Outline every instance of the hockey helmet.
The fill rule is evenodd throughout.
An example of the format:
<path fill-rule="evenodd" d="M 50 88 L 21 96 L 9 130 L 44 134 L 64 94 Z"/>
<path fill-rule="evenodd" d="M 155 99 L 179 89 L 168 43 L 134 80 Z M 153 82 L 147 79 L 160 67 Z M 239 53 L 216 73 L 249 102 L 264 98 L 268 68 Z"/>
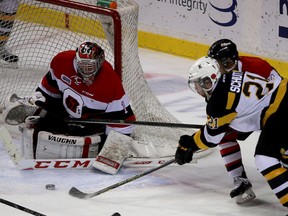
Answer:
<path fill-rule="evenodd" d="M 226 72 L 228 72 L 234 69 L 234 68 L 237 63 L 239 57 L 238 54 L 237 47 L 235 43 L 228 39 L 220 39 L 212 44 L 208 51 L 208 56 L 215 59 L 219 62 L 220 66 L 223 66 Z"/>
<path fill-rule="evenodd" d="M 93 83 L 95 76 L 102 66 L 104 62 L 105 58 L 104 50 L 98 45 L 96 43 L 88 42 L 84 42 L 76 49 L 76 53 L 77 71 L 82 78 L 83 82 L 87 85 L 91 85 Z"/>
<path fill-rule="evenodd" d="M 194 62 L 194 64 L 190 67 L 188 77 L 188 85 L 192 91 L 197 93 L 204 97 L 208 100 L 211 96 L 213 90 L 217 82 L 221 75 L 219 63 L 214 59 L 210 57 L 204 56 L 206 57 L 202 57 Z"/>

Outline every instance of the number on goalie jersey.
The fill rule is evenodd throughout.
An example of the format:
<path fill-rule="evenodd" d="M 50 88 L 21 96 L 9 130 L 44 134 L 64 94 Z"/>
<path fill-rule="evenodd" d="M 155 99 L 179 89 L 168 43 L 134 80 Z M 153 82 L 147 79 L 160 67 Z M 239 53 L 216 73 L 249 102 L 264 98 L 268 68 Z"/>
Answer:
<path fill-rule="evenodd" d="M 88 42 L 84 42 L 75 50 L 64 51 L 56 55 L 51 62 L 49 72 L 43 78 L 37 90 L 41 92 L 46 99 L 44 106 L 48 112 L 45 118 L 41 129 L 50 131 L 56 128 L 61 133 L 66 133 L 69 131 L 62 131 L 62 124 L 57 120 L 66 117 L 86 119 L 113 119 L 136 120 L 130 105 L 129 99 L 123 88 L 121 80 L 112 67 L 105 59 L 104 50 L 95 43 Z M 107 125 L 105 130 L 106 136 L 112 129 L 123 134 L 131 134 L 133 130 L 133 126 L 129 125 Z M 81 131 L 80 135 L 85 135 L 85 133 L 94 133 L 103 131 L 103 125 L 87 124 L 84 130 L 78 129 L 72 133 Z M 56 116 L 57 121 L 53 122 Z"/>
<path fill-rule="evenodd" d="M 217 146 L 224 136 L 229 127 L 239 132 L 250 132 L 262 130 L 256 147 L 255 156 L 256 165 L 258 169 L 265 178 L 275 194 L 281 202 L 283 206 L 288 207 L 288 170 L 283 165 L 284 159 L 288 149 L 287 137 L 285 131 L 287 131 L 288 111 L 288 97 L 287 84 L 288 80 L 280 77 L 275 77 L 268 79 L 248 71 L 226 73 L 221 75 L 218 63 L 214 59 L 207 57 L 202 57 L 193 64 L 190 71 L 189 83 L 192 89 L 201 95 L 209 98 L 206 109 L 207 115 L 207 123 L 201 129 L 191 136 L 184 135 L 180 138 L 175 157 L 178 164 L 183 164 L 191 161 L 194 152 L 200 149 L 205 149 Z"/>

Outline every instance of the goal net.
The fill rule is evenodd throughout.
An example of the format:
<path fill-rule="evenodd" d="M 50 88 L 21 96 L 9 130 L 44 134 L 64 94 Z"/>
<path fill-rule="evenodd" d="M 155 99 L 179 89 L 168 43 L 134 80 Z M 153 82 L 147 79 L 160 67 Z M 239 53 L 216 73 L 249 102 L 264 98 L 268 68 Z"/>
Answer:
<path fill-rule="evenodd" d="M 3 107 L 5 98 L 12 93 L 16 93 L 22 96 L 30 95 L 36 88 L 40 80 L 49 68 L 49 64 L 53 56 L 60 52 L 71 49 L 75 50 L 78 45 L 84 41 L 93 41 L 98 43 L 105 51 L 106 59 L 111 63 L 115 70 L 122 78 L 123 84 L 126 92 L 130 98 L 132 107 L 138 121 L 166 122 L 171 123 L 179 123 L 179 121 L 167 111 L 153 94 L 146 82 L 139 58 L 138 53 L 138 37 L 137 33 L 138 21 L 138 5 L 131 0 L 117 0 L 118 6 L 116 10 L 97 6 L 97 0 L 78 0 L 78 2 L 66 0 L 21 0 L 17 12 L 9 39 L 6 45 L 6 49 L 10 52 L 18 56 L 19 60 L 17 63 L 8 63 L 1 60 L 0 67 L 0 107 Z M 150 157 L 164 157 L 174 155 L 178 142 L 179 137 L 184 134 L 194 134 L 193 130 L 187 129 L 164 127 L 140 126 L 136 126 L 133 138 L 138 141 L 139 146 L 143 145 L 144 149 L 148 146 L 156 151 Z"/>

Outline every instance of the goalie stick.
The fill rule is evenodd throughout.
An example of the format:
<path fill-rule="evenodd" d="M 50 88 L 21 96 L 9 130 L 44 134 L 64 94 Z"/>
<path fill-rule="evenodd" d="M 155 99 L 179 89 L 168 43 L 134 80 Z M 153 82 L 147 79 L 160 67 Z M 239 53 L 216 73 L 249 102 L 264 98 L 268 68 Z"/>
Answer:
<path fill-rule="evenodd" d="M 69 190 L 69 194 L 74 197 L 81 199 L 88 199 L 94 197 L 111 190 L 130 182 L 140 178 L 151 173 L 156 171 L 169 165 L 175 162 L 175 159 L 172 159 L 157 167 L 153 168 L 150 169 L 137 175 L 131 177 L 127 179 L 112 185 L 96 192 L 90 193 L 85 193 L 81 191 L 75 187 L 73 187 Z"/>
<path fill-rule="evenodd" d="M 162 122 L 142 121 L 135 121 L 123 120 L 103 119 L 89 119 L 85 120 L 77 119 L 65 119 L 65 122 L 69 123 L 82 124 L 112 124 L 131 125 L 135 125 L 150 126 L 165 127 L 169 127 L 188 128 L 195 128 L 199 129 L 204 125 L 192 124 L 176 123 Z"/>
<path fill-rule="evenodd" d="M 90 158 L 68 159 L 26 159 L 22 157 L 21 152 L 13 141 L 8 131 L 4 127 L 0 127 L 0 140 L 9 156 L 15 165 L 19 169 L 25 170 L 42 169 L 57 169 L 61 170 L 66 169 L 88 169 L 92 168 L 96 158 Z M 155 158 L 139 158 L 129 157 L 125 159 L 122 165 L 124 167 L 147 166 L 155 166 L 166 162 L 174 158 L 174 154 L 170 156 Z M 197 163 L 197 160 L 194 161 Z"/>

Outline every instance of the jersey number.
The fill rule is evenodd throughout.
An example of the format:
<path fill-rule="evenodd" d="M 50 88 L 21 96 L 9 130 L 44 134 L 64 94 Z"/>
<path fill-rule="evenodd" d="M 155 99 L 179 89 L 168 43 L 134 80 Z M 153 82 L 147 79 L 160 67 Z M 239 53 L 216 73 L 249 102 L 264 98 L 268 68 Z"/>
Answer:
<path fill-rule="evenodd" d="M 266 94 L 273 89 L 273 83 L 267 83 L 267 80 L 262 78 L 253 76 L 249 74 L 249 75 L 246 76 L 253 80 L 254 81 L 248 81 L 244 83 L 243 92 L 245 96 L 250 97 L 251 93 L 249 88 L 253 86 L 256 87 L 256 91 L 255 93 L 256 97 L 260 100 Z M 265 82 L 265 88 L 263 88 L 263 84 L 260 82 Z M 267 89 L 268 91 L 268 92 L 266 91 Z"/>

